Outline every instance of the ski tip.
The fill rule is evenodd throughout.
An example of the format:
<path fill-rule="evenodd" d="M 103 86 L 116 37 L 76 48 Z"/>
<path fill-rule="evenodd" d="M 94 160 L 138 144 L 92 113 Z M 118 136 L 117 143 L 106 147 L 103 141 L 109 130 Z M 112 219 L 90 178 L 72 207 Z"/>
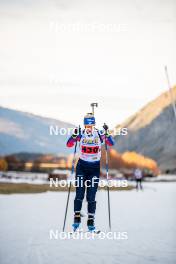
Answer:
<path fill-rule="evenodd" d="M 98 230 L 88 230 L 87 232 L 91 233 L 98 234 L 102 231 Z"/>

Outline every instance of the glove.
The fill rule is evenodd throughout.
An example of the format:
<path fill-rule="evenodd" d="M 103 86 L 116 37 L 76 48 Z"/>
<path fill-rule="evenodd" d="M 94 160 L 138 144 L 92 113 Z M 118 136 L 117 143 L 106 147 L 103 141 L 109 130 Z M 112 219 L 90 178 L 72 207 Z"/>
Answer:
<path fill-rule="evenodd" d="M 104 123 L 103 127 L 106 132 L 108 129 L 108 128 L 107 124 Z"/>
<path fill-rule="evenodd" d="M 109 132 L 108 129 L 109 129 L 108 125 L 104 123 L 103 128 L 105 131 L 105 135 L 108 136 L 109 136 Z"/>
<path fill-rule="evenodd" d="M 72 137 L 75 138 L 81 133 L 81 131 L 80 127 L 78 128 L 76 127 L 73 132 Z"/>

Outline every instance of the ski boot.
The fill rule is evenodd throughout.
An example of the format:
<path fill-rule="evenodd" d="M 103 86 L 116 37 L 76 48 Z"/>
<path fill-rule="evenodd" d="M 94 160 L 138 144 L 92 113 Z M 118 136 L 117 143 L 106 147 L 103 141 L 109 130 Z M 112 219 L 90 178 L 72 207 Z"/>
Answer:
<path fill-rule="evenodd" d="M 81 222 L 81 217 L 80 212 L 75 212 L 74 219 L 74 223 L 72 225 L 74 233 L 79 227 Z"/>
<path fill-rule="evenodd" d="M 97 230 L 95 227 L 94 220 L 94 216 L 88 216 L 87 224 L 88 230 L 89 232 L 99 234 L 100 232 L 100 230 Z"/>
<path fill-rule="evenodd" d="M 95 230 L 94 219 L 94 217 L 92 216 L 90 217 L 89 215 L 87 222 L 87 226 L 89 231 L 91 232 Z"/>

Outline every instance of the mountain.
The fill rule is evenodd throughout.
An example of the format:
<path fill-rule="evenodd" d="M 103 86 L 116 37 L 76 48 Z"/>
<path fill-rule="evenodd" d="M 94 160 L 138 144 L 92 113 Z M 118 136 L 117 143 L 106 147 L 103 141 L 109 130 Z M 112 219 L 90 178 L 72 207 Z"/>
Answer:
<path fill-rule="evenodd" d="M 134 151 L 141 154 L 149 157 L 155 160 L 158 164 L 161 170 L 166 171 L 172 171 L 176 170 L 176 120 L 171 102 L 171 97 L 169 92 L 167 91 L 141 109 L 141 110 L 129 118 L 123 123 L 117 126 L 116 129 L 124 127 L 128 128 L 128 134 L 124 136 L 115 136 L 116 144 L 116 149 L 121 153 L 128 151 Z M 176 101 L 176 86 L 172 88 L 172 92 L 175 103 Z"/>
<path fill-rule="evenodd" d="M 66 154 L 70 153 L 65 145 L 68 135 L 55 135 L 54 133 L 50 134 L 50 125 L 55 129 L 65 128 L 65 129 L 73 127 L 73 125 L 68 123 L 53 119 L 49 118 L 46 118 L 23 112 L 2 107 L 0 107 L 0 155 L 3 155 L 20 152 L 45 153 L 55 153 Z"/>

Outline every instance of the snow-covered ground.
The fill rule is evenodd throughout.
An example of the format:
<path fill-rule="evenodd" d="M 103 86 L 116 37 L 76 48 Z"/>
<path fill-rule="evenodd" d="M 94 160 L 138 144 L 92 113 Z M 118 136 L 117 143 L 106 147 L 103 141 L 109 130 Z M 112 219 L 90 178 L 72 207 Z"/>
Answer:
<path fill-rule="evenodd" d="M 0 182 L 13 183 L 30 183 L 39 184 L 43 184 L 48 182 L 48 173 L 43 173 L 25 172 L 19 172 L 13 171 L 1 172 L 0 170 Z"/>
<path fill-rule="evenodd" d="M 150 177 L 145 178 L 145 181 L 154 182 L 165 182 L 163 181 L 167 182 L 165 181 L 170 182 L 168 181 L 172 182 L 175 181 L 176 183 L 176 175 L 172 174 L 161 174 L 163 175 L 159 175 L 156 177 L 152 177 L 148 178 Z"/>
<path fill-rule="evenodd" d="M 44 173 L 26 172 L 18 172 L 14 171 L 2 172 L 0 170 L 0 183 L 19 183 L 38 184 L 49 184 L 48 177 L 48 173 Z M 176 182 L 176 175 L 163 175 L 165 174 L 154 177 L 146 177 L 145 180 L 147 182 Z M 122 177 L 112 180 L 111 178 L 111 186 L 123 186 L 124 188 L 123 181 L 126 179 Z M 135 182 L 131 180 L 129 180 L 128 185 L 134 185 L 135 187 Z M 61 173 L 64 173 L 62 172 L 69 174 L 69 171 L 67 170 L 60 170 Z M 101 179 L 102 184 L 106 182 L 106 180 Z M 68 179 L 74 179 L 74 176 L 71 176 L 73 177 Z M 64 180 L 61 181 L 64 182 Z"/>
<path fill-rule="evenodd" d="M 98 263 L 141 264 L 154 263 L 163 264 L 176 263 L 176 209 L 175 205 L 176 197 L 176 183 L 144 183 L 144 191 L 137 192 L 136 190 L 128 191 L 111 192 L 112 230 L 118 232 L 127 232 L 128 239 L 111 240 L 105 239 L 82 239 L 77 240 L 71 239 L 64 240 L 58 239 L 50 239 L 50 230 L 57 231 L 61 231 L 63 222 L 67 193 L 63 192 L 51 192 L 39 194 L 0 195 L 0 210 L 1 214 L 0 221 L 0 263 L 3 264 L 56 264 L 60 263 L 69 264 L 74 263 L 79 264 Z M 97 197 L 97 214 L 96 225 L 103 231 L 108 230 L 107 204 L 107 195 L 106 191 L 99 191 Z M 72 222 L 72 217 L 74 193 L 71 193 L 66 229 L 69 230 Z M 84 212 L 86 209 L 86 203 L 84 203 Z M 87 218 L 83 218 L 84 224 Z"/>

